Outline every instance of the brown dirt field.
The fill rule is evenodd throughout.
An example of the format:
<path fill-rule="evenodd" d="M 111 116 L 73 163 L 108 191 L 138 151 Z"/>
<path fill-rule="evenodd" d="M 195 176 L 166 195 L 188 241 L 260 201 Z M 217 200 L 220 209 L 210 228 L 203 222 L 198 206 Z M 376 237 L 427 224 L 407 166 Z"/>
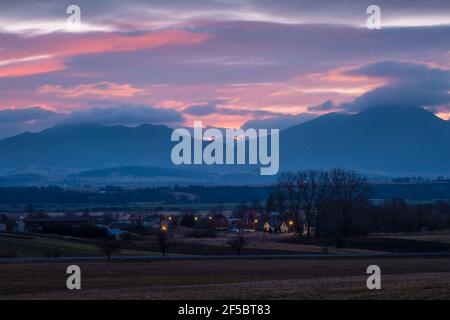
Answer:
<path fill-rule="evenodd" d="M 65 285 L 67 264 L 60 263 L 46 264 L 26 264 L 0 265 L 0 299 L 450 299 L 450 258 L 347 258 L 341 259 L 223 260 L 158 261 L 131 263 L 79 263 L 82 270 L 82 291 L 68 291 Z M 373 264 L 380 265 L 382 273 L 382 290 L 369 291 L 366 287 L 366 267 Z"/>
<path fill-rule="evenodd" d="M 254 233 L 247 233 L 246 236 L 248 243 L 244 250 L 248 253 L 250 249 L 254 251 L 260 250 L 285 253 L 368 253 L 379 252 L 381 251 L 368 250 L 353 248 L 341 248 L 337 249 L 334 245 L 329 243 L 325 245 L 320 243 L 316 246 L 313 239 L 312 243 L 303 244 L 301 243 L 290 243 L 286 241 L 292 238 L 297 239 L 296 235 L 288 234 L 271 234 L 256 232 Z M 205 246 L 214 246 L 226 248 L 229 246 L 228 243 L 236 234 L 225 233 L 221 233 L 215 238 L 200 238 L 200 239 L 181 237 L 178 238 L 180 242 Z"/>

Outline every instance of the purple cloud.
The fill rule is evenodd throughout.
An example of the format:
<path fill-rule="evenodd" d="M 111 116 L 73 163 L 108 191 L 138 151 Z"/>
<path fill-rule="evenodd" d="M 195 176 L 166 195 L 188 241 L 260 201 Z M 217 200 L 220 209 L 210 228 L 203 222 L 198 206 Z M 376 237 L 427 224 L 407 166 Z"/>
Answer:
<path fill-rule="evenodd" d="M 308 111 L 317 112 L 330 111 L 336 108 L 336 107 L 332 101 L 330 100 L 327 101 L 321 104 L 314 106 L 308 107 Z"/>
<path fill-rule="evenodd" d="M 375 106 L 383 106 L 402 105 L 422 107 L 441 111 L 450 104 L 450 71 L 445 69 L 438 68 L 416 63 L 393 61 L 382 61 L 349 71 L 348 74 L 353 75 L 362 75 L 372 77 L 380 77 L 388 80 L 388 84 L 368 92 L 362 95 L 349 103 L 342 104 L 339 108 L 352 112 Z"/>
<path fill-rule="evenodd" d="M 207 103 L 201 104 L 192 105 L 182 110 L 183 113 L 195 116 L 206 116 L 214 114 L 225 115 L 240 115 L 238 116 L 252 115 L 256 117 L 269 116 L 275 115 L 275 113 L 270 111 L 263 110 L 259 110 L 240 108 L 232 108 L 220 105 L 224 104 L 230 100 L 224 99 L 216 99 L 218 100 L 213 100 Z"/>
<path fill-rule="evenodd" d="M 145 123 L 160 124 L 178 123 L 184 120 L 182 115 L 177 111 L 170 109 L 166 109 L 147 106 L 122 105 L 107 107 L 96 107 L 80 111 L 74 111 L 64 122 L 77 123 L 93 123 L 105 125 L 115 125 L 119 124 L 126 125 L 137 125 Z"/>
<path fill-rule="evenodd" d="M 183 112 L 190 115 L 199 116 L 204 116 L 216 113 L 218 109 L 218 105 L 219 105 L 228 101 L 227 100 L 221 99 L 216 99 L 218 100 L 213 100 L 206 103 L 193 105 L 189 106 L 183 110 Z"/>
<path fill-rule="evenodd" d="M 46 128 L 62 120 L 65 116 L 64 114 L 56 112 L 39 107 L 34 106 L 21 109 L 14 109 L 8 108 L 4 109 L 0 109 L 0 138 L 4 138 L 22 133 L 26 131 L 38 131 Z"/>
<path fill-rule="evenodd" d="M 242 127 L 244 129 L 252 128 L 257 129 L 278 129 L 282 130 L 293 126 L 301 124 L 314 119 L 318 117 L 318 115 L 310 113 L 303 113 L 296 115 L 282 115 L 268 118 L 259 120 L 251 120 L 246 122 Z"/>
<path fill-rule="evenodd" d="M 144 106 L 119 105 L 120 106 L 106 107 L 102 108 L 96 107 L 84 110 L 61 113 L 45 109 L 41 107 L 32 107 L 20 109 L 13 109 L 9 108 L 0 110 L 0 138 L 4 138 L 22 133 L 26 131 L 36 132 L 59 124 L 78 123 L 93 123 L 103 125 L 128 125 L 132 126 L 146 123 L 153 124 L 179 124 L 184 120 L 182 115 L 178 112 L 174 110 Z"/>

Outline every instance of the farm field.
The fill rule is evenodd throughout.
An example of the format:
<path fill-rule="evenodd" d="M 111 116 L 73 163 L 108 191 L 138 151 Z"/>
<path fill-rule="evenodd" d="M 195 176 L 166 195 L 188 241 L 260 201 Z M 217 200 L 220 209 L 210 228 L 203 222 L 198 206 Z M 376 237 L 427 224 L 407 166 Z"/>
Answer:
<path fill-rule="evenodd" d="M 401 253 L 450 252 L 450 236 L 446 233 L 441 233 L 394 235 L 378 235 L 348 239 L 347 247 L 337 249 L 331 239 L 300 238 L 292 234 L 268 234 L 256 232 L 246 233 L 247 244 L 243 250 L 243 255 L 266 254 L 278 254 L 313 253 L 317 254 L 330 253 L 386 253 L 390 252 Z M 100 240 L 76 239 L 71 239 L 60 236 L 6 233 L 0 232 L 0 258 L 12 258 L 47 257 L 49 253 L 57 252 L 60 257 L 102 256 L 103 254 L 98 245 Z M 236 254 L 235 250 L 230 247 L 228 243 L 235 235 L 231 233 L 222 232 L 213 238 L 190 238 L 178 233 L 171 235 L 167 251 L 168 255 L 225 255 Z M 161 255 L 160 248 L 155 235 L 143 237 L 139 240 L 120 242 L 121 249 L 117 254 L 123 256 L 138 256 Z"/>
<path fill-rule="evenodd" d="M 52 238 L 40 236 L 5 233 L 0 233 L 0 257 L 45 257 L 48 252 L 53 252 L 57 251 L 59 255 L 64 257 L 81 256 L 97 256 L 102 255 L 101 251 L 98 246 L 91 244 Z M 147 251 L 124 249 L 120 251 L 120 255 L 132 255 L 134 256 L 160 254 L 155 252 Z"/>
<path fill-rule="evenodd" d="M 392 239 L 401 239 L 412 240 L 427 241 L 431 242 L 440 243 L 450 244 L 450 236 L 449 232 L 435 232 L 437 233 L 415 234 L 410 234 L 390 235 L 386 235 L 382 236 L 385 238 Z"/>
<path fill-rule="evenodd" d="M 0 299 L 450 299 L 450 258 L 345 258 L 339 259 L 315 258 L 311 259 L 254 260 L 250 259 L 220 260 L 159 261 L 127 263 L 122 262 L 98 263 L 79 263 L 82 270 L 82 290 L 68 291 L 65 286 L 67 263 L 0 265 Z M 366 267 L 373 264 L 380 265 L 382 276 L 382 290 L 370 291 L 366 288 Z"/>
<path fill-rule="evenodd" d="M 289 254 L 296 253 L 369 253 L 373 253 L 378 251 L 353 248 L 341 248 L 337 249 L 332 243 L 320 243 L 320 241 L 315 242 L 313 238 L 311 241 L 305 241 L 305 243 L 289 242 L 290 239 L 297 239 L 297 236 L 292 234 L 270 234 L 258 232 L 245 234 L 249 244 L 244 249 L 245 252 L 263 250 L 268 252 Z M 228 233 L 222 233 L 214 238 L 202 238 L 198 239 L 185 237 L 180 239 L 183 243 L 194 245 L 213 246 L 227 248 L 228 246 L 228 242 L 236 235 Z"/>

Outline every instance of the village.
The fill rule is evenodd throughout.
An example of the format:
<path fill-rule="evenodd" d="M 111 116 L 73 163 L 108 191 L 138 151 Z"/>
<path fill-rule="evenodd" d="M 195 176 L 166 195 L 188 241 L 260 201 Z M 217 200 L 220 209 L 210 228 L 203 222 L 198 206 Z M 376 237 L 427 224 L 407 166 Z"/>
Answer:
<path fill-rule="evenodd" d="M 5 214 L 0 217 L 0 231 L 12 231 L 22 233 L 41 233 L 70 234 L 70 230 L 97 229 L 99 237 L 105 235 L 116 240 L 127 240 L 155 232 L 178 233 L 182 230 L 188 229 L 202 231 L 204 235 L 211 234 L 216 232 L 237 233 L 243 232 L 250 233 L 261 232 L 273 234 L 283 234 L 294 233 L 294 221 L 282 216 L 279 212 L 262 213 L 252 209 L 247 209 L 238 216 L 230 210 L 219 213 L 205 211 L 175 212 L 154 212 L 146 213 L 138 212 L 134 213 L 126 212 L 111 212 L 89 213 L 85 212 L 53 213 L 48 214 L 43 212 L 22 215 L 13 221 L 8 219 Z"/>
<path fill-rule="evenodd" d="M 76 243 L 87 243 L 101 246 L 106 242 L 115 246 L 150 254 L 157 252 L 178 254 L 257 254 L 284 253 L 284 249 L 274 249 L 268 244 L 293 237 L 297 237 L 299 230 L 296 223 L 285 214 L 281 214 L 276 211 L 269 212 L 248 208 L 243 208 L 232 210 L 215 209 L 211 210 L 159 211 L 139 211 L 133 212 L 127 211 L 85 212 L 31 212 L 15 216 L 0 215 L 0 231 L 5 236 L 18 235 L 42 237 L 48 237 Z M 40 254 L 53 257 L 63 256 L 65 253 L 53 253 L 49 247 L 50 252 Z M 20 257 L 23 253 L 2 253 L 12 257 Z M 301 225 L 301 233 L 306 235 L 306 229 Z M 115 250 L 114 254 L 121 254 L 120 250 Z M 98 255 L 103 254 L 100 250 Z"/>

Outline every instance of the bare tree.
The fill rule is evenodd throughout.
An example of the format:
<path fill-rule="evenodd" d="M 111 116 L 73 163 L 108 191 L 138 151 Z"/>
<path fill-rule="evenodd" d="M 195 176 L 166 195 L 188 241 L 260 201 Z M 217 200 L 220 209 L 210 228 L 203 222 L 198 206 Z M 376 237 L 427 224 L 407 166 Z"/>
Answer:
<path fill-rule="evenodd" d="M 307 231 L 307 235 L 311 236 L 311 226 L 315 223 L 316 231 L 315 236 L 320 237 L 321 223 L 321 218 L 324 212 L 330 203 L 332 199 L 330 184 L 329 173 L 325 171 L 308 170 L 310 171 L 304 171 L 296 173 L 296 180 L 301 200 L 300 205 L 305 213 Z"/>
<path fill-rule="evenodd" d="M 330 180 L 332 195 L 336 205 L 335 228 L 336 244 L 339 245 L 345 237 L 352 235 L 353 220 L 356 213 L 358 203 L 365 200 L 369 197 L 371 190 L 370 185 L 367 181 L 367 179 L 355 171 L 337 168 L 330 171 Z"/>
<path fill-rule="evenodd" d="M 332 202 L 335 208 L 333 226 L 328 226 L 334 228 L 337 241 L 350 235 L 355 214 L 358 206 L 362 201 L 367 199 L 370 193 L 370 185 L 367 181 L 366 178 L 354 171 L 342 169 L 334 169 L 330 171 L 323 171 L 311 170 L 294 173 L 286 173 L 281 175 L 274 186 L 273 195 L 275 196 L 280 195 L 285 202 L 289 217 L 295 224 L 300 237 L 303 231 L 303 222 L 305 222 L 307 235 L 311 237 L 311 228 L 314 224 L 316 228 L 316 237 L 320 236 L 323 225 L 323 221 L 322 217 Z"/>
<path fill-rule="evenodd" d="M 313 217 L 313 195 L 316 184 L 316 171 L 311 171 L 310 173 L 306 172 L 300 172 L 296 173 L 294 177 L 296 186 L 298 191 L 299 203 L 300 208 L 304 211 L 305 220 L 306 224 L 307 236 L 310 237 L 311 233 L 311 228 Z"/>
<path fill-rule="evenodd" d="M 303 224 L 301 210 L 301 194 L 299 190 L 298 183 L 298 175 L 291 173 L 283 173 L 279 178 L 277 182 L 274 187 L 274 192 L 278 194 L 278 198 L 282 198 L 285 202 L 289 215 L 289 218 L 293 220 L 298 232 L 299 236 L 301 236 L 303 231 L 302 224 Z"/>
<path fill-rule="evenodd" d="M 238 255 L 241 255 L 243 249 L 247 244 L 248 246 L 248 241 L 247 239 L 241 231 L 240 233 L 236 235 L 233 239 L 229 240 L 228 243 L 229 244 L 231 248 L 235 249 Z"/>
<path fill-rule="evenodd" d="M 168 239 L 169 241 L 168 233 L 164 231 L 162 231 L 158 233 L 157 239 L 159 246 L 161 252 L 164 257 L 166 254 L 166 252 L 169 246 Z"/>
<path fill-rule="evenodd" d="M 110 260 L 112 255 L 120 251 L 120 247 L 117 241 L 116 240 L 106 239 L 107 240 L 103 240 L 99 247 L 100 247 L 101 251 L 107 256 L 108 260 Z"/>

